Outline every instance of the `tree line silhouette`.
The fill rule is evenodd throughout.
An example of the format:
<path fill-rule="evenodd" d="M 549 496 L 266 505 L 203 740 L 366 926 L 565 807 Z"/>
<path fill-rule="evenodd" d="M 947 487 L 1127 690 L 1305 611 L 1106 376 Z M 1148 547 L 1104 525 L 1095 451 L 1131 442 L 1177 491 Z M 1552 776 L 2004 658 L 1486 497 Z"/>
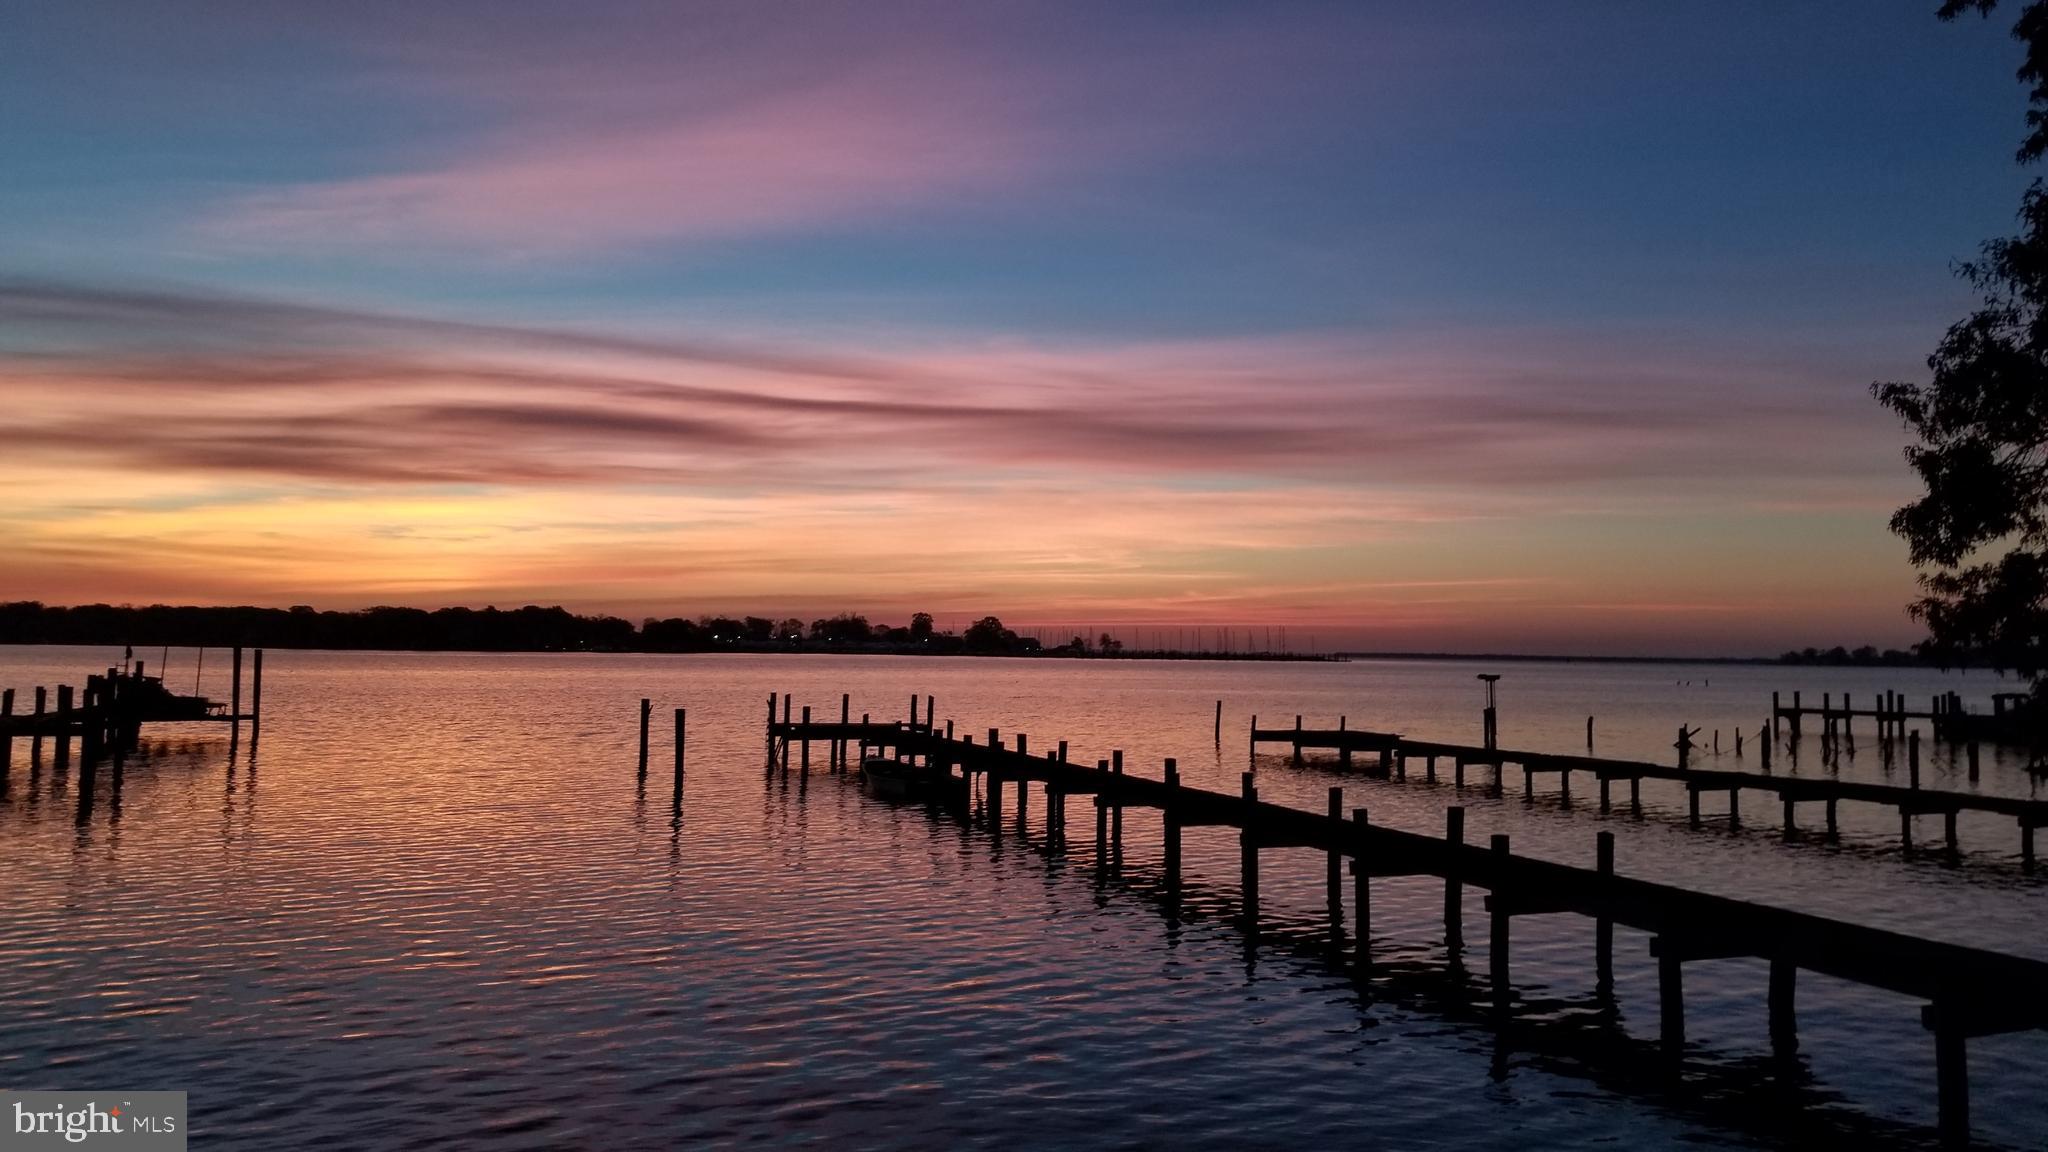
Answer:
<path fill-rule="evenodd" d="M 507 609 L 374 607 L 356 611 L 320 611 L 310 607 L 115 606 L 100 604 L 66 607 L 21 600 L 0 604 L 0 643 L 213 647 L 236 645 L 288 648 L 400 650 L 670 652 L 727 651 L 856 651 L 945 654 L 1036 654 L 1041 643 L 1003 626 L 996 616 L 983 617 L 959 633 L 937 629 L 930 613 L 916 613 L 905 626 L 881 625 L 852 612 L 810 621 L 748 617 L 646 618 L 639 627 L 619 616 L 574 614 L 558 606 Z"/>

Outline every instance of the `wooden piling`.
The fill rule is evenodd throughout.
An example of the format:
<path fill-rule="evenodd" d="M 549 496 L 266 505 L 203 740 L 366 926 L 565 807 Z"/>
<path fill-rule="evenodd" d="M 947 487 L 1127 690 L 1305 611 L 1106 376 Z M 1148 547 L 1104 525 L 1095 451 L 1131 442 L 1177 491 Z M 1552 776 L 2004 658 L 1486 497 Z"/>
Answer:
<path fill-rule="evenodd" d="M 1352 822 L 1358 833 L 1359 848 L 1352 864 L 1354 895 L 1354 928 L 1358 958 L 1361 963 L 1368 963 L 1370 958 L 1371 908 L 1370 888 L 1371 868 L 1371 856 L 1364 848 L 1369 821 L 1368 809 L 1362 807 L 1352 809 Z"/>
<path fill-rule="evenodd" d="M 1770 962 L 1769 991 L 1768 1001 L 1770 1037 L 1774 1048 L 1782 1054 L 1788 1054 L 1797 1049 L 1795 1000 L 1797 969 L 1795 964 L 1781 957 L 1773 957 Z"/>
<path fill-rule="evenodd" d="M 1175 757 L 1164 760 L 1164 779 L 1169 792 L 1162 812 L 1164 862 L 1170 889 L 1177 894 L 1181 876 L 1181 824 L 1177 813 L 1180 776 Z M 1061 759 L 1065 761 L 1064 744 Z"/>
<path fill-rule="evenodd" d="M 34 688 L 34 696 L 33 719 L 34 727 L 31 737 L 31 763 L 39 766 L 42 756 L 43 739 L 47 708 L 47 688 L 39 685 Z"/>
<path fill-rule="evenodd" d="M 1498 878 L 1507 874 L 1510 855 L 1509 838 L 1506 834 L 1493 834 L 1490 842 L 1492 862 L 1496 871 L 1496 878 L 1490 880 L 1491 930 L 1489 946 L 1490 976 L 1495 1010 L 1504 1015 L 1509 1006 L 1510 988 L 1510 953 L 1511 901 Z"/>
<path fill-rule="evenodd" d="M 808 776 L 810 765 L 810 740 L 807 736 L 801 741 L 800 764 L 800 771 L 802 775 Z M 811 719 L 811 707 L 807 705 L 802 708 L 802 721 L 808 729 Z"/>
<path fill-rule="evenodd" d="M 232 648 L 231 697 L 230 703 L 231 751 L 239 742 L 242 721 L 241 710 L 243 655 L 243 648 L 238 645 Z"/>
<path fill-rule="evenodd" d="M 1455 951 L 1463 946 L 1462 915 L 1463 896 L 1462 875 L 1454 862 L 1446 870 L 1444 885 L 1444 906 L 1445 940 L 1447 950 Z M 1449 806 L 1445 813 L 1446 824 L 1445 839 L 1451 850 L 1453 861 L 1464 842 L 1465 812 L 1463 806 Z"/>
<path fill-rule="evenodd" d="M 1916 789 L 1920 787 L 1920 770 L 1919 733 L 1917 729 L 1911 733 L 1908 741 L 1909 763 L 1909 787 Z"/>
<path fill-rule="evenodd" d="M 685 766 L 686 742 L 686 709 L 676 708 L 673 715 L 674 729 L 673 798 L 673 805 L 679 809 L 681 804 Z"/>
<path fill-rule="evenodd" d="M 1938 1023 L 1935 1031 L 1938 1114 L 1937 1125 L 1943 1147 L 1964 1148 L 1969 1144 L 1969 1096 L 1967 1066 L 1966 1033 L 1954 1023 Z"/>
<path fill-rule="evenodd" d="M 1333 923 L 1341 923 L 1342 895 L 1342 856 L 1334 847 L 1326 853 L 1326 899 Z M 1343 787 L 1333 786 L 1327 789 L 1327 815 L 1332 821 L 1343 820 Z"/>
<path fill-rule="evenodd" d="M 71 725 L 73 720 L 74 690 L 72 685 L 59 685 L 57 692 L 57 719 L 59 727 L 56 738 L 55 767 L 58 772 L 68 771 L 70 760 Z"/>
<path fill-rule="evenodd" d="M 1221 742 L 1221 729 L 1222 721 L 1223 703 L 1220 699 L 1216 701 L 1215 716 L 1215 731 L 1214 736 L 1216 744 L 1220 746 Z"/>
<path fill-rule="evenodd" d="M 1256 926 L 1259 906 L 1259 865 L 1257 843 L 1253 830 L 1248 825 L 1240 832 L 1241 866 L 1241 880 L 1244 916 L 1248 927 Z M 1241 774 L 1241 797 L 1248 804 L 1257 803 L 1257 793 L 1254 774 L 1248 771 Z"/>
<path fill-rule="evenodd" d="M 1669 946 L 1658 949 L 1660 1039 L 1667 1059 L 1676 1062 L 1681 1058 L 1685 1042 L 1682 963 L 1675 941 L 1660 937 L 1658 943 Z"/>
<path fill-rule="evenodd" d="M 1596 917 L 1596 984 L 1602 993 L 1611 993 L 1613 982 L 1613 921 L 1604 915 Z M 1603 830 L 1596 835 L 1596 872 L 1604 880 L 1611 879 L 1614 874 L 1614 838 L 1611 832 Z"/>
<path fill-rule="evenodd" d="M 1123 797 L 1121 785 L 1124 771 L 1124 759 L 1121 749 L 1112 751 L 1111 772 L 1116 786 L 1112 792 L 1112 806 L 1110 811 L 1111 827 L 1110 839 L 1113 852 L 1120 856 L 1122 849 L 1123 805 Z"/>
<path fill-rule="evenodd" d="M 652 703 L 650 698 L 642 698 L 640 702 L 638 759 L 638 775 L 643 781 L 647 774 L 649 762 L 649 746 L 650 724 Z"/>
<path fill-rule="evenodd" d="M 252 750 L 260 738 L 260 728 L 262 717 L 262 694 L 264 649 L 258 648 L 253 651 L 250 706 L 250 738 Z"/>

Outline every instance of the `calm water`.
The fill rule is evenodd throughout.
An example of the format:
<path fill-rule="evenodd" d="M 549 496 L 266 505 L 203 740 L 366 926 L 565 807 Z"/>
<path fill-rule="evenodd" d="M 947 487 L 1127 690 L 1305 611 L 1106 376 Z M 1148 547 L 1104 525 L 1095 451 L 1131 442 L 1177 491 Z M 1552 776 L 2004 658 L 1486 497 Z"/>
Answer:
<path fill-rule="evenodd" d="M 1480 670 L 1499 671 L 1503 743 L 1574 751 L 1593 713 L 1600 753 L 1667 760 L 1680 721 L 1721 730 L 1721 766 L 1752 768 L 1771 692 L 1961 691 L 1979 702 L 1999 683 L 1916 671 L 1542 664 L 1173 665 L 867 658 L 393 655 L 270 652 L 261 748 L 230 761 L 225 733 L 157 728 L 119 796 L 77 824 L 73 772 L 30 771 L 22 741 L 0 820 L 0 1082 L 9 1086 L 185 1089 L 199 1147 L 664 1147 L 689 1142 L 853 1146 L 1324 1146 L 1556 1148 L 1585 1146 L 1920 1147 L 1932 1140 L 1933 1051 L 1914 1002 L 1801 974 L 1799 1059 L 1773 1060 L 1767 1040 L 1764 965 L 1735 959 L 1687 966 L 1691 1070 L 1676 1088 L 1645 1071 L 1656 1029 L 1655 975 L 1643 936 L 1618 932 L 1616 1012 L 1593 998 L 1591 925 L 1569 916 L 1517 920 L 1513 969 L 1525 1024 L 1503 1039 L 1479 1012 L 1487 950 L 1478 893 L 1471 894 L 1464 968 L 1445 961 L 1437 882 L 1387 879 L 1375 886 L 1376 976 L 1360 983 L 1329 944 L 1319 855 L 1267 853 L 1264 930 L 1253 944 L 1234 922 L 1237 846 L 1223 829 L 1187 833 L 1188 901 L 1173 919 L 1158 894 L 1156 815 L 1131 814 L 1121 870 L 1097 873 L 1091 817 L 1077 798 L 1066 844 L 1046 843 L 1038 804 L 999 833 L 872 800 L 842 776 L 764 778 L 761 719 L 771 689 L 835 717 L 841 690 L 863 711 L 897 719 L 918 691 L 969 732 L 995 726 L 1089 761 L 1122 747 L 1136 772 L 1175 755 L 1192 784 L 1234 788 L 1250 714 L 1477 741 Z M 1962 862 L 1900 852 L 1894 814 L 1845 805 L 1842 843 L 1782 842 L 1773 807 L 1752 796 L 1742 829 L 1687 830 L 1683 791 L 1646 783 L 1641 819 L 1539 796 L 1339 777 L 1330 761 L 1298 766 L 1261 756 L 1262 795 L 1320 809 L 1333 782 L 1381 823 L 1437 832 L 1445 805 L 1464 802 L 1474 839 L 1507 831 L 1517 851 L 1590 863 L 1597 829 L 1616 832 L 1620 871 L 2048 959 L 2048 880 L 2021 875 L 2010 822 L 1964 818 Z M 2048 1145 L 2048 1036 L 2026 1033 L 1970 1043 L 1976 1132 L 2014 1148 Z M 664 741 L 643 798 L 633 779 L 638 698 L 690 709 L 688 779 L 679 821 L 671 813 Z M 72 681 L 116 658 L 103 649 L 0 649 L 0 687 Z M 2025 795 L 2034 785 L 2020 764 L 1987 757 L 1978 789 Z M 1867 727 L 1845 777 L 1887 778 Z M 1929 746 L 1928 787 L 1973 787 Z M 171 681 L 189 687 L 194 654 L 172 651 Z M 1796 771 L 1823 772 L 1811 734 Z M 218 652 L 203 683 L 226 697 Z M 1217 698 L 1227 711 L 1220 748 L 1211 732 Z"/>

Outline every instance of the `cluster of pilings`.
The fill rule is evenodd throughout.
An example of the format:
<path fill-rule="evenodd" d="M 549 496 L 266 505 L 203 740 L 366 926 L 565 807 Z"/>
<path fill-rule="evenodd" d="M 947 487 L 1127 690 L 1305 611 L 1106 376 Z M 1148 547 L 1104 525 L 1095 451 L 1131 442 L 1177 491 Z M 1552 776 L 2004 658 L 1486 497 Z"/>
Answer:
<path fill-rule="evenodd" d="M 1618 924 L 1649 933 L 1659 972 L 1659 1017 L 1663 1051 L 1676 1064 L 1686 1048 L 1682 966 L 1692 961 L 1749 956 L 1769 961 L 1770 1034 L 1780 1044 L 1796 1043 L 1795 989 L 1802 969 L 1923 999 L 1922 1025 L 1934 1034 L 1941 1133 L 1950 1145 L 1968 1142 L 1967 1038 L 2048 1026 L 2048 964 L 1616 875 L 1611 834 L 1598 835 L 1593 868 L 1578 868 L 1514 855 L 1504 834 L 1482 847 L 1465 843 L 1463 808 L 1449 808 L 1442 839 L 1375 825 L 1363 808 L 1344 813 L 1341 790 L 1332 788 L 1329 811 L 1318 815 L 1260 800 L 1253 772 L 1244 772 L 1237 796 L 1187 787 L 1171 759 L 1157 780 L 1126 772 L 1119 752 L 1089 768 L 1068 763 L 1065 743 L 1040 756 L 1020 734 L 1010 748 L 993 728 L 983 744 L 941 733 L 928 707 L 921 722 L 815 722 L 793 717 L 785 697 L 782 720 L 769 710 L 770 771 L 787 771 L 793 747 L 803 769 L 811 742 L 875 750 L 914 761 L 957 785 L 935 797 L 946 802 L 970 800 L 978 784 L 984 817 L 998 827 L 1004 822 L 1006 785 L 1015 785 L 1016 820 L 1025 820 L 1033 780 L 1045 789 L 1044 826 L 1063 830 L 1068 796 L 1094 796 L 1099 862 L 1118 859 L 1126 807 L 1156 809 L 1160 814 L 1168 891 L 1178 891 L 1183 828 L 1215 824 L 1239 830 L 1242 916 L 1252 931 L 1260 919 L 1260 852 L 1296 847 L 1325 853 L 1331 904 L 1341 902 L 1343 863 L 1349 859 L 1359 964 L 1370 964 L 1370 881 L 1377 877 L 1431 875 L 1443 879 L 1446 947 L 1463 947 L 1463 893 L 1467 885 L 1486 889 L 1490 929 L 1489 965 L 1497 1012 L 1512 1015 L 1511 923 L 1518 916 L 1574 912 L 1595 921 L 1597 980 L 1611 980 L 1613 927 Z"/>
<path fill-rule="evenodd" d="M 43 769 L 45 744 L 50 745 L 52 770 L 66 773 L 72 764 L 74 739 L 77 744 L 79 821 L 87 821 L 95 805 L 99 766 L 110 766 L 113 795 L 118 798 L 128 757 L 137 749 L 145 723 L 229 723 L 231 756 L 240 744 L 242 723 L 248 723 L 251 750 L 260 738 L 263 650 L 254 650 L 248 712 L 242 710 L 243 648 L 232 648 L 231 700 L 226 711 L 189 714 L 177 704 L 181 699 L 164 692 L 161 679 L 147 676 L 145 660 L 87 675 L 81 688 L 68 684 L 32 687 L 32 706 L 18 711 L 16 689 L 0 690 L 0 800 L 11 794 L 16 740 L 28 741 L 28 770 L 32 779 Z"/>

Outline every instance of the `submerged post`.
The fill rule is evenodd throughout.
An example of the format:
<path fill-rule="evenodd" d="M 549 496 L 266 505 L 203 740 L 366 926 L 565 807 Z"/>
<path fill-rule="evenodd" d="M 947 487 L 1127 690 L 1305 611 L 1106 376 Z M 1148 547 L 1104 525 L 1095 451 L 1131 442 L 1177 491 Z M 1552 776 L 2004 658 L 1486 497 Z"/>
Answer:
<path fill-rule="evenodd" d="M 1216 701 L 1215 716 L 1215 729 L 1214 738 L 1216 743 L 1220 746 L 1221 740 L 1221 730 L 1223 707 L 1223 703 L 1220 699 Z"/>

